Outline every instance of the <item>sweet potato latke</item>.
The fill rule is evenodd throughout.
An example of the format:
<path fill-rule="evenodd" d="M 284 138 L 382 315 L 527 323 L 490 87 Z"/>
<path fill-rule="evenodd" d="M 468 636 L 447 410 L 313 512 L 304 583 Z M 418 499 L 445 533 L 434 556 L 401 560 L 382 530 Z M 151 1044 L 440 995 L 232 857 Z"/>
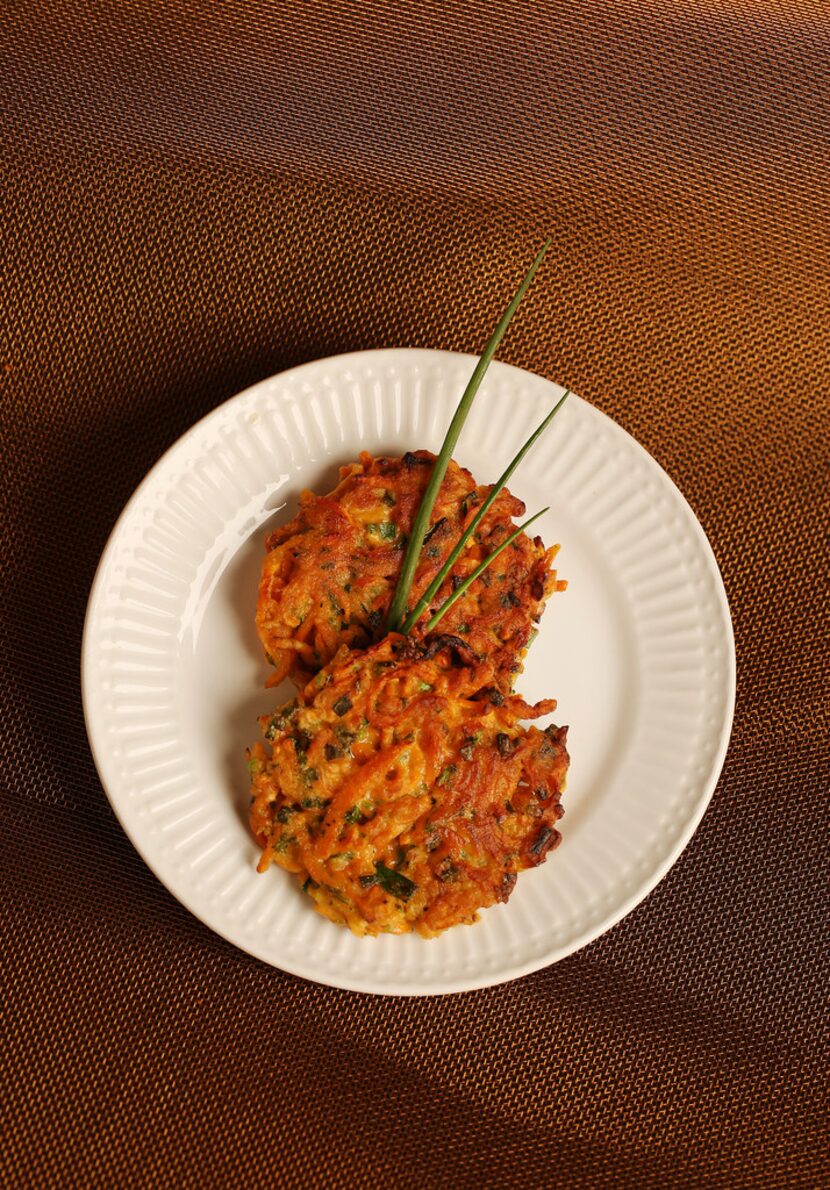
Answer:
<path fill-rule="evenodd" d="M 564 728 L 523 727 L 519 721 L 549 713 L 556 706 L 552 700 L 532 706 L 499 690 L 492 662 L 473 660 L 465 641 L 441 634 L 424 643 L 392 634 L 364 652 L 342 649 L 293 700 L 261 723 L 269 748 L 258 743 L 249 754 L 252 783 L 251 825 L 263 849 L 260 871 L 275 863 L 298 876 L 323 915 L 361 935 L 412 931 L 431 937 L 456 924 L 475 922 L 477 910 L 509 898 L 518 872 L 540 864 L 559 839 L 560 798 L 568 764 Z M 380 476 L 383 461 L 367 462 L 364 469 Z"/>
<path fill-rule="evenodd" d="M 300 686 L 333 659 L 341 645 L 362 649 L 381 637 L 402 561 L 404 548 L 436 457 L 425 450 L 395 458 L 373 458 L 364 452 L 359 463 L 341 468 L 339 485 L 326 497 L 303 491 L 297 516 L 270 536 L 261 576 L 256 617 L 257 631 L 275 670 L 270 685 L 290 675 Z M 497 687 L 509 693 L 546 599 L 558 585 L 551 566 L 556 551 L 523 533 L 485 572 L 443 617 L 442 631 L 464 638 L 476 655 L 492 662 Z M 437 500 L 410 597 L 412 607 L 441 567 L 489 489 L 477 485 L 470 473 L 451 461 Z M 437 609 L 452 591 L 514 528 L 513 519 L 524 513 L 525 505 L 503 489 L 433 602 Z M 425 632 L 426 614 L 411 633 L 416 639 Z"/>

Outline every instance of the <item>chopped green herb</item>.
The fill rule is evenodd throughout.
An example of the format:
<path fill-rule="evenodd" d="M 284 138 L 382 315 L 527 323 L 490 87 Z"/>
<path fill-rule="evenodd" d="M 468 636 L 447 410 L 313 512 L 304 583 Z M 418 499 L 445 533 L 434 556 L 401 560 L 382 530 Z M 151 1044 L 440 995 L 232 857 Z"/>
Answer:
<path fill-rule="evenodd" d="M 315 809 L 324 808 L 328 803 L 328 799 L 316 797 L 308 797 L 302 799 L 302 806 L 306 809 Z"/>
<path fill-rule="evenodd" d="M 496 745 L 500 756 L 504 757 L 509 756 L 513 749 L 513 743 L 510 737 L 505 733 L 498 733 L 496 736 Z"/>
<path fill-rule="evenodd" d="M 286 729 L 291 719 L 297 711 L 297 705 L 296 701 L 292 701 L 283 708 L 272 717 L 265 730 L 265 736 L 269 741 L 273 741 L 277 733 Z"/>
<path fill-rule="evenodd" d="M 394 541 L 397 536 L 397 528 L 393 521 L 387 521 L 379 523 L 372 523 L 367 526 L 367 531 L 375 536 L 380 536 L 383 540 L 390 541 Z"/>
<path fill-rule="evenodd" d="M 286 824 L 292 815 L 298 812 L 296 806 L 283 806 L 278 811 L 276 815 L 276 820 L 282 824 Z"/>
<path fill-rule="evenodd" d="M 332 709 L 338 717 L 343 717 L 352 707 L 351 699 L 346 695 L 342 695 L 333 705 Z"/>
<path fill-rule="evenodd" d="M 457 770 L 455 764 L 449 764 L 442 772 L 437 779 L 437 784 L 445 788 L 450 786 Z"/>
<path fill-rule="evenodd" d="M 354 858 L 354 853 L 350 852 L 345 852 L 331 856 L 329 862 L 331 868 L 335 871 L 342 871 Z"/>
<path fill-rule="evenodd" d="M 381 862 L 375 862 L 375 876 L 360 878 L 360 882 L 366 887 L 376 883 L 386 892 L 400 900 L 408 901 L 418 886 L 414 882 L 404 875 L 389 868 Z"/>
<path fill-rule="evenodd" d="M 390 507 L 394 506 L 396 503 L 396 498 L 393 492 L 387 490 L 382 493 L 381 499 L 382 503 Z"/>
<path fill-rule="evenodd" d="M 354 824 L 359 823 L 362 817 L 361 811 L 359 806 L 354 806 L 345 813 L 344 819 L 347 823 Z"/>
<path fill-rule="evenodd" d="M 292 739 L 293 745 L 301 763 L 304 763 L 305 754 L 312 743 L 312 738 L 308 733 L 298 730 Z"/>
<path fill-rule="evenodd" d="M 428 531 L 425 535 L 423 544 L 425 545 L 429 544 L 435 535 L 443 530 L 447 523 L 447 518 L 442 516 L 439 520 L 432 524 Z"/>
<path fill-rule="evenodd" d="M 447 857 L 441 861 L 436 870 L 436 876 L 439 881 L 444 882 L 452 882 L 458 877 L 458 870 L 452 861 L 450 857 Z"/>
<path fill-rule="evenodd" d="M 531 854 L 538 856 L 550 839 L 554 832 L 552 828 L 547 827 L 543 827 L 538 837 L 530 849 Z"/>

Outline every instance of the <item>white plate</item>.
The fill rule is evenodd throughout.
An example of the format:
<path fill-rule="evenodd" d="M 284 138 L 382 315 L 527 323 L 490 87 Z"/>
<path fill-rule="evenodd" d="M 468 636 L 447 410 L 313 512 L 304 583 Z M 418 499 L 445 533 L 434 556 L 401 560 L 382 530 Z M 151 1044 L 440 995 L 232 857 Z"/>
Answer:
<path fill-rule="evenodd" d="M 259 851 L 247 829 L 248 791 L 243 748 L 258 737 L 257 715 L 273 708 L 280 693 L 262 689 L 267 670 L 254 630 L 254 605 L 266 526 L 293 514 L 301 487 L 324 491 L 359 450 L 394 454 L 420 447 L 436 450 L 475 361 L 469 356 L 419 350 L 385 350 L 324 359 L 264 381 L 213 411 L 168 451 L 137 490 L 111 534 L 90 595 L 83 649 L 83 692 L 88 731 L 100 777 L 123 827 L 147 863 L 177 898 L 220 935 L 270 964 L 321 983 L 376 993 L 425 994 L 466 990 L 505 981 L 553 963 L 603 933 L 646 896 L 686 846 L 711 796 L 728 744 L 735 690 L 734 647 L 726 596 L 712 551 L 689 506 L 656 462 L 614 422 L 573 396 L 514 476 L 511 488 L 531 509 L 552 505 L 537 528 L 548 543 L 560 542 L 559 571 L 570 586 L 551 600 L 518 687 L 529 700 L 551 695 L 560 701 L 555 720 L 569 725 L 570 767 L 560 847 L 540 869 L 521 875 L 510 903 L 483 911 L 480 922 L 426 941 L 415 935 L 362 940 L 320 918 L 291 876 L 276 868 L 256 874 Z M 455 453 L 481 482 L 492 481 L 562 391 L 540 378 L 500 363 L 492 365 Z"/>

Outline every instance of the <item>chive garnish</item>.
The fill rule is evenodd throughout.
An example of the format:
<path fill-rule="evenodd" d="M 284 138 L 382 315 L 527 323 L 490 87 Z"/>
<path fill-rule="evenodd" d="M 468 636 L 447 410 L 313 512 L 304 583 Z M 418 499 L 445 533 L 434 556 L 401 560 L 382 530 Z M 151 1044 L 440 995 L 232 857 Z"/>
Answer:
<path fill-rule="evenodd" d="M 538 254 L 499 322 L 477 364 L 451 421 L 418 510 L 406 550 L 387 620 L 387 631 L 396 631 L 400 629 L 406 611 L 409 594 L 434 505 L 455 446 L 474 399 L 490 363 L 506 331 L 550 244 L 549 238 Z"/>
<path fill-rule="evenodd" d="M 519 464 L 552 420 L 570 394 L 568 390 L 523 445 L 510 464 L 492 488 L 473 519 L 461 536 L 445 562 L 403 624 L 402 633 L 408 634 L 434 598 L 469 540 Z"/>
<path fill-rule="evenodd" d="M 460 598 L 476 579 L 480 576 L 502 551 L 510 545 L 524 531 L 536 520 L 549 510 L 549 506 L 535 514 L 520 526 L 511 534 L 479 564 L 471 574 L 464 580 L 435 613 L 427 624 L 427 632 L 433 631 L 439 621 L 454 603 Z"/>

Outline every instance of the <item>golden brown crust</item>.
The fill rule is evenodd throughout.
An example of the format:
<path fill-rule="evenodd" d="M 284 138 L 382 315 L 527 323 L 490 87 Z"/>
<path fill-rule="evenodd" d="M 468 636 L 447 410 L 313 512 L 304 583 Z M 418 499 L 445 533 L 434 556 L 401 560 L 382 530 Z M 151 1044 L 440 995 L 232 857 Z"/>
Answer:
<path fill-rule="evenodd" d="M 292 702 L 261 722 L 270 750 L 258 744 L 248 756 L 252 775 L 251 827 L 264 850 L 260 869 L 273 862 L 299 876 L 322 914 L 363 934 L 415 931 L 430 937 L 456 924 L 475 921 L 477 910 L 509 898 L 518 872 L 541 863 L 559 838 L 556 826 L 568 762 L 564 729 L 527 727 L 519 721 L 549 713 L 556 705 L 550 700 L 530 707 L 521 698 L 500 693 L 491 663 L 464 663 L 469 651 L 444 638 L 424 645 L 393 635 L 364 652 L 342 650 Z"/>
<path fill-rule="evenodd" d="M 363 452 L 358 463 L 342 468 L 339 485 L 326 497 L 303 491 L 297 516 L 268 537 L 255 618 L 260 639 L 275 668 L 272 684 L 288 675 L 301 685 L 328 663 L 342 645 L 360 649 L 381 638 L 405 548 L 435 457 L 422 450 L 397 458 L 374 458 Z M 492 660 L 498 687 L 509 691 L 545 602 L 557 585 L 552 563 L 556 549 L 545 550 L 540 539 L 521 534 L 442 618 L 441 630 L 464 638 L 477 656 Z M 477 486 L 471 474 L 451 460 L 437 500 L 410 597 L 412 607 L 442 565 L 489 489 Z M 467 576 L 514 528 L 513 519 L 523 514 L 525 505 L 504 489 L 454 567 L 455 583 Z M 436 596 L 432 607 L 439 608 L 454 588 L 451 577 Z M 425 632 L 426 614 L 412 632 L 416 638 Z"/>

